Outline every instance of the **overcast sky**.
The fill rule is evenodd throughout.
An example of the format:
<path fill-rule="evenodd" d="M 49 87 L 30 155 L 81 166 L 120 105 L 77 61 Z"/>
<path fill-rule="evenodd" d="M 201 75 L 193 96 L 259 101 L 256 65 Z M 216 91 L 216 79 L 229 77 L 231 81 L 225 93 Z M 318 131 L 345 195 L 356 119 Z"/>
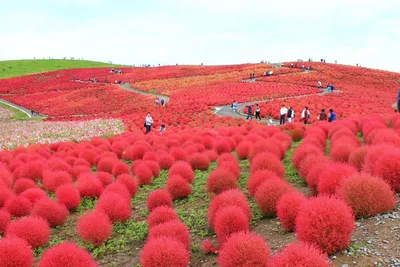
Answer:
<path fill-rule="evenodd" d="M 400 0 L 333 0 L 329 1 L 313 0 L 292 1 L 284 0 L 104 0 L 19 0 L 2 2 L 0 10 L 1 23 L 0 28 L 0 60 L 51 57 L 56 58 L 71 57 L 125 64 L 211 64 L 228 64 L 266 61 L 275 62 L 311 58 L 316 59 L 325 58 L 329 62 L 336 60 L 341 63 L 354 65 L 358 63 L 364 66 L 400 72 Z"/>

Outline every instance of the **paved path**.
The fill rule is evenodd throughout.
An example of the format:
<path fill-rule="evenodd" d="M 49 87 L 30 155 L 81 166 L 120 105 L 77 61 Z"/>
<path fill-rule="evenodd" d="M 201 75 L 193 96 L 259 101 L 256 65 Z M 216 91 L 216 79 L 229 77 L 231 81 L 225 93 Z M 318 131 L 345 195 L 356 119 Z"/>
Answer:
<path fill-rule="evenodd" d="M 170 101 L 170 97 L 166 95 L 159 94 L 143 91 L 136 89 L 131 87 L 129 83 L 124 83 L 119 85 L 124 89 L 127 90 L 143 95 L 148 95 L 156 97 L 164 100 L 165 104 L 166 103 Z"/>
<path fill-rule="evenodd" d="M 32 111 L 26 108 L 15 104 L 4 99 L 0 98 L 0 102 L 6 105 L 19 110 L 27 115 L 29 118 L 34 117 L 45 117 L 44 115 L 35 113 L 38 114 L 33 116 L 32 116 L 31 112 Z"/>

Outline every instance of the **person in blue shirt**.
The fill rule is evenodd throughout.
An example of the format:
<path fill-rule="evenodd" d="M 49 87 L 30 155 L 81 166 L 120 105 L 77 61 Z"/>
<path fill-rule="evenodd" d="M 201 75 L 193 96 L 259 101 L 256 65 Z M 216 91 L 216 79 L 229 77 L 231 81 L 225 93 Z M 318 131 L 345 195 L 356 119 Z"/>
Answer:
<path fill-rule="evenodd" d="M 334 111 L 332 110 L 334 109 L 330 109 L 329 112 L 330 112 L 330 116 L 328 120 L 330 122 L 332 122 L 336 120 L 336 115 Z"/>

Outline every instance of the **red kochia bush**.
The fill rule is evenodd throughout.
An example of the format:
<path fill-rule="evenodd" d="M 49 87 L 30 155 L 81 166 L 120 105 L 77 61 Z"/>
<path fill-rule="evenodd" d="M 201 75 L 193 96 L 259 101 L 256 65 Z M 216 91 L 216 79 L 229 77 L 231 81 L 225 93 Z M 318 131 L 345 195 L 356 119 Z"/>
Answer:
<path fill-rule="evenodd" d="M 218 168 L 222 163 L 227 162 L 231 162 L 238 163 L 238 161 L 234 155 L 230 153 L 223 153 L 225 154 L 222 154 L 218 157 L 217 162 L 217 164 Z"/>
<path fill-rule="evenodd" d="M 101 182 L 103 186 L 106 186 L 114 182 L 112 175 L 110 173 L 98 171 L 96 174 L 96 178 Z"/>
<path fill-rule="evenodd" d="M 177 220 L 179 219 L 177 214 L 173 208 L 165 206 L 160 206 L 156 208 L 152 210 L 152 211 L 148 217 L 147 221 L 149 226 L 149 228 L 151 228 L 159 224 L 160 224 L 173 220 Z"/>
<path fill-rule="evenodd" d="M 25 197 L 20 195 L 20 196 L 15 197 L 11 197 L 5 204 L 5 209 L 14 217 L 21 217 L 26 216 L 30 214 L 32 209 L 32 205 L 30 201 L 26 198 Z"/>
<path fill-rule="evenodd" d="M 77 182 L 77 189 L 79 190 L 81 197 L 99 197 L 104 188 L 103 187 L 102 183 L 98 180 L 94 174 L 90 173 L 83 173 L 78 177 Z"/>
<path fill-rule="evenodd" d="M 263 238 L 255 233 L 249 232 L 240 232 L 232 234 L 230 238 L 223 244 L 217 258 L 219 266 L 224 267 L 248 267 L 252 266 L 256 267 L 267 267 L 269 266 L 268 262 L 270 253 L 270 249 Z"/>
<path fill-rule="evenodd" d="M 299 242 L 301 243 L 293 243 L 288 246 L 276 256 L 272 258 L 269 264 L 270 267 L 285 267 L 289 266 L 304 267 L 327 267 L 331 266 L 328 259 L 326 255 L 322 253 L 319 249 L 312 245 L 305 243 Z"/>
<path fill-rule="evenodd" d="M 217 252 L 218 250 L 218 248 L 214 245 L 210 239 L 206 239 L 201 242 L 201 249 L 204 254 L 212 254 Z"/>
<path fill-rule="evenodd" d="M 123 175 L 118 176 L 116 182 L 117 183 L 119 183 L 125 186 L 129 192 L 131 197 L 135 196 L 137 192 L 138 186 L 136 181 L 131 175 L 125 174 L 121 174 Z"/>
<path fill-rule="evenodd" d="M 30 188 L 32 189 L 28 189 L 21 193 L 20 196 L 22 196 L 26 198 L 33 204 L 40 199 L 44 197 L 48 197 L 46 193 L 46 192 L 41 189 L 37 188 Z"/>
<path fill-rule="evenodd" d="M 121 221 L 123 222 L 129 219 L 132 215 L 132 211 L 130 207 L 130 201 L 124 198 L 120 195 L 112 192 L 107 192 L 106 194 L 102 194 L 98 201 L 96 205 L 96 209 L 102 211 L 107 214 L 112 222 L 116 222 Z"/>
<path fill-rule="evenodd" d="M 317 188 L 319 194 L 323 194 L 334 195 L 339 187 L 342 181 L 351 176 L 357 173 L 357 171 L 354 167 L 349 164 L 341 163 L 329 163 L 325 168 L 319 175 Z"/>
<path fill-rule="evenodd" d="M 114 164 L 112 171 L 112 174 L 117 177 L 118 176 L 122 174 L 130 174 L 129 167 L 126 163 L 118 161 Z"/>
<path fill-rule="evenodd" d="M 23 239 L 27 241 L 29 245 L 33 248 L 39 247 L 48 243 L 50 235 L 50 228 L 46 220 L 39 217 L 28 216 L 30 217 L 25 217 L 17 220 L 10 223 L 6 230 L 6 236 L 15 236 Z"/>
<path fill-rule="evenodd" d="M 271 179 L 280 179 L 282 178 L 278 177 L 276 173 L 272 171 L 268 170 L 259 170 L 250 175 L 249 179 L 248 180 L 247 187 L 251 195 L 254 196 L 259 186 L 265 181 Z"/>
<path fill-rule="evenodd" d="M 358 171 L 361 171 L 363 168 L 365 157 L 368 151 L 369 147 L 367 146 L 361 146 L 352 151 L 349 157 L 349 163 L 355 167 L 356 167 Z"/>
<path fill-rule="evenodd" d="M 292 157 L 292 161 L 295 168 L 298 169 L 302 161 L 303 160 L 308 156 L 311 154 L 314 154 L 318 156 L 323 156 L 323 152 L 317 147 L 313 145 L 307 144 L 306 144 L 299 146 L 294 152 Z"/>
<path fill-rule="evenodd" d="M 51 227 L 59 226 L 64 224 L 68 217 L 68 211 L 65 205 L 58 203 L 54 201 L 49 198 L 43 198 L 38 201 L 35 204 L 32 211 L 32 215 L 40 217 L 44 219 L 48 222 Z"/>
<path fill-rule="evenodd" d="M 3 235 L 4 231 L 5 233 L 6 228 L 11 221 L 11 217 L 10 213 L 5 210 L 0 210 L 0 235 Z"/>
<path fill-rule="evenodd" d="M 0 240 L 0 267 L 29 267 L 34 266 L 34 259 L 33 252 L 27 242 L 22 239 L 15 237 L 7 237 Z"/>
<path fill-rule="evenodd" d="M 218 154 L 229 153 L 232 151 L 232 150 L 227 140 L 223 139 L 222 139 L 218 141 L 217 141 L 215 145 L 215 150 L 216 150 Z"/>
<path fill-rule="evenodd" d="M 305 196 L 301 193 L 296 191 L 291 191 L 284 194 L 279 200 L 277 204 L 277 214 L 279 219 L 282 224 L 283 228 L 289 231 L 295 230 L 295 220 L 299 209 L 302 204 L 307 200 Z"/>
<path fill-rule="evenodd" d="M 154 209 L 160 206 L 163 206 L 172 207 L 172 200 L 171 196 L 168 191 L 162 189 L 158 189 L 154 191 L 148 196 L 147 203 L 147 207 L 150 212 Z"/>
<path fill-rule="evenodd" d="M 211 172 L 207 180 L 206 187 L 207 192 L 216 194 L 217 195 L 223 192 L 228 190 L 237 188 L 238 184 L 236 179 L 232 173 L 224 169 L 217 168 L 217 169 Z"/>
<path fill-rule="evenodd" d="M 168 177 L 173 176 L 171 175 L 179 174 L 179 175 L 190 183 L 192 183 L 194 180 L 194 173 L 192 167 L 186 162 L 179 161 L 174 164 L 173 164 L 169 170 L 168 175 Z"/>
<path fill-rule="evenodd" d="M 73 181 L 70 173 L 63 171 L 44 171 L 43 174 L 43 184 L 44 188 L 50 191 L 54 192 L 57 188 L 59 186 L 65 184 L 72 184 Z"/>
<path fill-rule="evenodd" d="M 344 142 L 338 141 L 340 143 L 333 143 L 335 144 L 331 146 L 330 155 L 332 160 L 336 162 L 343 162 L 345 163 L 349 161 L 349 158 L 351 154 L 357 147 L 354 145 L 350 143 L 343 141 Z"/>
<path fill-rule="evenodd" d="M 65 205 L 68 210 L 75 210 L 80 204 L 81 203 L 80 194 L 79 190 L 76 188 L 71 184 L 67 184 L 65 185 L 59 186 L 56 191 L 56 198 L 58 202 Z"/>
<path fill-rule="evenodd" d="M 192 191 L 192 189 L 189 183 L 189 182 L 177 174 L 176 174 L 169 177 L 166 184 L 166 188 L 169 193 L 173 199 L 184 198 L 190 195 Z"/>
<path fill-rule="evenodd" d="M 155 161 L 149 160 L 145 160 L 143 161 L 152 171 L 152 173 L 154 177 L 159 177 L 160 173 L 160 168 L 159 164 Z"/>
<path fill-rule="evenodd" d="M 242 191 L 238 189 L 233 189 L 229 190 L 223 192 L 215 197 L 211 202 L 208 212 L 208 221 L 210 228 L 214 229 L 214 222 L 216 215 L 219 211 L 228 206 L 236 206 L 241 208 L 246 215 L 250 222 L 252 215 L 250 207 L 246 197 Z"/>
<path fill-rule="evenodd" d="M 210 165 L 210 161 L 206 154 L 204 153 L 196 153 L 190 156 L 190 164 L 193 170 L 194 169 L 202 170 L 206 170 L 208 169 Z"/>
<path fill-rule="evenodd" d="M 84 215 L 78 220 L 77 225 L 77 231 L 80 237 L 85 241 L 90 243 L 96 247 L 101 246 L 103 242 L 111 237 L 112 231 L 112 224 L 108 216 L 104 213 L 100 211 L 93 211 Z"/>
<path fill-rule="evenodd" d="M 376 173 L 375 172 L 375 167 L 378 161 L 378 160 L 385 152 L 390 151 L 394 148 L 393 147 L 389 145 L 375 145 L 369 147 L 368 151 L 365 156 L 363 168 L 363 171 L 372 174 Z"/>
<path fill-rule="evenodd" d="M 218 169 L 223 169 L 228 171 L 232 173 L 237 180 L 240 178 L 240 172 L 241 172 L 239 164 L 236 160 L 234 161 L 225 161 L 221 162 L 218 166 Z"/>
<path fill-rule="evenodd" d="M 175 162 L 175 158 L 171 155 L 166 153 L 161 155 L 158 158 L 158 162 L 161 169 L 166 170 L 171 168 Z"/>
<path fill-rule="evenodd" d="M 29 179 L 23 178 L 21 178 L 16 181 L 13 189 L 16 194 L 19 194 L 26 190 L 30 188 L 34 188 L 37 187 L 37 186 L 34 181 Z"/>
<path fill-rule="evenodd" d="M 68 242 L 64 242 L 53 247 L 44 252 L 39 264 L 39 267 L 58 267 L 62 266 L 75 267 L 83 267 L 81 266 L 90 267 L 98 267 L 98 264 L 94 260 L 89 252 L 82 248 L 77 246 L 75 243 Z"/>
<path fill-rule="evenodd" d="M 114 167 L 114 164 L 119 160 L 117 160 L 113 158 L 107 157 L 108 158 L 104 158 L 100 159 L 98 163 L 97 164 L 97 170 L 103 172 L 112 173 L 112 171 Z"/>
<path fill-rule="evenodd" d="M 249 219 L 241 208 L 236 206 L 228 206 L 219 210 L 215 218 L 214 227 L 217 238 L 219 243 L 222 244 L 234 233 L 245 231 L 249 231 Z"/>
<path fill-rule="evenodd" d="M 400 150 L 391 149 L 383 154 L 378 160 L 375 167 L 374 174 L 381 177 L 388 182 L 391 187 L 397 192 L 400 192 Z"/>
<path fill-rule="evenodd" d="M 250 164 L 250 169 L 251 173 L 253 173 L 259 170 L 270 170 L 275 172 L 278 176 L 283 178 L 285 173 L 285 170 L 282 163 L 275 155 L 268 152 L 263 152 L 254 157 Z"/>
<path fill-rule="evenodd" d="M 292 140 L 295 142 L 301 141 L 304 137 L 304 133 L 305 133 L 304 129 L 300 128 L 296 128 L 291 131 Z"/>
<path fill-rule="evenodd" d="M 236 153 L 239 159 L 243 160 L 248 158 L 249 153 L 252 147 L 252 142 L 248 141 L 241 141 L 236 148 Z"/>
<path fill-rule="evenodd" d="M 263 214 L 268 217 L 272 217 L 276 216 L 277 204 L 282 195 L 294 189 L 286 181 L 279 179 L 271 179 L 265 181 L 261 184 L 256 192 L 255 197 L 258 206 Z"/>
<path fill-rule="evenodd" d="M 146 185 L 148 185 L 152 183 L 152 180 L 153 174 L 150 168 L 144 163 L 140 163 L 134 168 L 134 172 L 137 179 L 138 183 L 139 186 Z"/>
<path fill-rule="evenodd" d="M 173 238 L 164 236 L 155 238 L 149 239 L 143 248 L 140 255 L 140 262 L 141 266 L 146 267 L 187 267 L 189 263 L 190 258 L 190 254 L 185 248 L 184 244 Z"/>
<path fill-rule="evenodd" d="M 372 176 L 366 173 L 360 173 L 345 180 L 338 191 L 338 195 L 350 206 L 357 217 L 368 217 L 383 213 L 391 212 L 396 206 L 396 197 L 393 191 L 391 190 L 390 185 L 380 178 Z"/>
<path fill-rule="evenodd" d="M 175 239 L 179 241 L 183 244 L 185 245 L 186 249 L 190 249 L 190 234 L 188 229 L 186 225 L 180 221 L 178 220 L 172 220 L 158 225 L 151 228 L 149 232 L 149 240 L 153 238 L 157 238 L 163 236 L 170 237 Z"/>
<path fill-rule="evenodd" d="M 253 144 L 248 156 L 248 158 L 250 161 L 257 155 L 261 153 L 266 152 L 273 154 L 280 159 L 284 157 L 284 152 L 283 150 L 278 143 L 269 141 L 270 140 L 260 140 Z"/>
<path fill-rule="evenodd" d="M 313 244 L 320 248 L 324 253 L 332 254 L 349 246 L 351 235 L 355 227 L 354 218 L 351 208 L 346 205 L 343 201 L 333 198 L 325 196 L 314 198 L 312 198 L 304 203 L 300 208 L 296 220 L 296 230 L 297 238 L 301 241 Z"/>
<path fill-rule="evenodd" d="M 0 208 L 2 208 L 8 199 L 9 199 L 15 196 L 15 195 L 8 187 L 2 186 L 0 183 Z"/>
<path fill-rule="evenodd" d="M 125 186 L 123 184 L 119 183 L 113 183 L 106 187 L 106 188 L 102 193 L 102 195 L 106 194 L 110 192 L 115 193 L 123 197 L 126 201 L 130 201 L 131 200 L 131 196 L 129 192 Z"/>

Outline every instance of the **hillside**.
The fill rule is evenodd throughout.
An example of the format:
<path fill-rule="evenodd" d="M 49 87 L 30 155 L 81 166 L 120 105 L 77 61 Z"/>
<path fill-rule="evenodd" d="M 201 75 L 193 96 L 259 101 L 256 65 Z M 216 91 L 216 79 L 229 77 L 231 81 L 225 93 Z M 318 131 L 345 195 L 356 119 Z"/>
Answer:
<path fill-rule="evenodd" d="M 123 65 L 118 65 L 101 62 L 88 61 L 84 60 L 72 60 L 50 59 L 44 59 L 42 60 L 22 60 L 0 61 L 0 79 L 22 76 L 30 74 L 37 73 L 52 71 L 57 70 L 79 68 L 88 68 L 111 67 L 119 67 Z"/>

